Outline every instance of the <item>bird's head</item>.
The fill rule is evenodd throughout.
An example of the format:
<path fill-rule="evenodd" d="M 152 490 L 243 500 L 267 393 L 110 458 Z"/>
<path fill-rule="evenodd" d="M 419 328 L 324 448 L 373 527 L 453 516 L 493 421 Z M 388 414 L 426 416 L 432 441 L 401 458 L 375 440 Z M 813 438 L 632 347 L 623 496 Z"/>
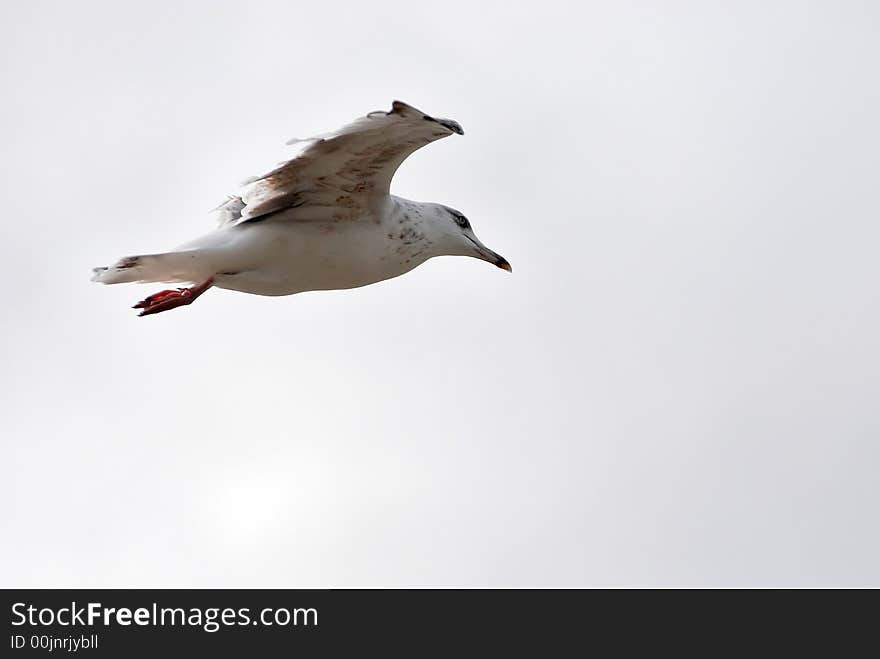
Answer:
<path fill-rule="evenodd" d="M 441 242 L 440 246 L 444 254 L 449 255 L 469 256 L 483 260 L 512 273 L 512 268 L 506 259 L 486 246 L 477 238 L 469 221 L 462 213 L 454 209 L 438 204 L 432 222 L 433 228 L 439 236 Z"/>

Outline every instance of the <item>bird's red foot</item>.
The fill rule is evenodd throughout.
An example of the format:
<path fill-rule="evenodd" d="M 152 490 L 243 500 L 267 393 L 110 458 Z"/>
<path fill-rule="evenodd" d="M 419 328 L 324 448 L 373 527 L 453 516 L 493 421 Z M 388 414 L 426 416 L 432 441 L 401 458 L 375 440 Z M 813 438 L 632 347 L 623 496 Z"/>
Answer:
<path fill-rule="evenodd" d="M 180 288 L 173 290 L 165 290 L 149 296 L 132 307 L 136 309 L 144 309 L 138 316 L 143 316 L 158 313 L 190 304 L 213 285 L 213 279 L 210 279 L 199 285 L 188 288 Z"/>

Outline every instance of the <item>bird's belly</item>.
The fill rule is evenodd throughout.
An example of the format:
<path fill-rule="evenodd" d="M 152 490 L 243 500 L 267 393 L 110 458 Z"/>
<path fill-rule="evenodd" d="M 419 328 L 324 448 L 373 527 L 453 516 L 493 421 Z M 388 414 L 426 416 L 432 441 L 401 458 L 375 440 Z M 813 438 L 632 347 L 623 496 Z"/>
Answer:
<path fill-rule="evenodd" d="M 355 288 L 398 276 L 410 270 L 421 262 L 407 261 L 390 248 L 381 226 L 328 225 L 304 223 L 297 225 L 254 225 L 253 230 L 260 229 L 259 234 L 248 238 L 260 244 L 259 252 L 266 255 L 260 264 L 234 273 L 219 273 L 214 280 L 218 287 L 261 295 L 280 296 L 309 291 Z"/>

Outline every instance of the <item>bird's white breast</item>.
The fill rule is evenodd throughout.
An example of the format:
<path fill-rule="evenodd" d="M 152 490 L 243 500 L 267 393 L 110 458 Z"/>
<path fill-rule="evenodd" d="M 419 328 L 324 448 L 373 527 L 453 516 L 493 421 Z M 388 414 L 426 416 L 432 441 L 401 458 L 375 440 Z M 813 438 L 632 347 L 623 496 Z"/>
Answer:
<path fill-rule="evenodd" d="M 216 232 L 207 238 L 216 244 L 208 246 L 205 239 L 199 241 L 198 249 L 216 249 L 221 261 L 214 280 L 219 287 L 262 295 L 287 295 L 305 291 L 355 288 L 404 274 L 431 257 L 431 242 L 425 231 L 425 223 L 416 204 L 395 199 L 381 216 L 364 217 L 354 221 L 302 221 L 286 219 L 282 216 L 246 223 Z"/>

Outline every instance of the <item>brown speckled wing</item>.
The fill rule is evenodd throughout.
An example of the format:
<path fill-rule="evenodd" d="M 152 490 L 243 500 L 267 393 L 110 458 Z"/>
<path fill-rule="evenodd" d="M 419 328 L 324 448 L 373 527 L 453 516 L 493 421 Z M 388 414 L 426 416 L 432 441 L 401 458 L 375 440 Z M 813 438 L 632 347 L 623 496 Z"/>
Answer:
<path fill-rule="evenodd" d="M 298 140 L 303 146 L 300 154 L 266 174 L 248 182 L 243 193 L 221 205 L 221 223 L 236 223 L 256 220 L 286 209 L 304 207 L 304 212 L 292 215 L 290 219 L 313 218 L 343 221 L 356 219 L 388 194 L 392 177 L 399 166 L 411 153 L 431 142 L 455 133 L 464 134 L 459 124 L 451 120 L 434 118 L 400 101 L 395 101 L 390 111 L 373 112 L 334 133 L 306 140 Z"/>

